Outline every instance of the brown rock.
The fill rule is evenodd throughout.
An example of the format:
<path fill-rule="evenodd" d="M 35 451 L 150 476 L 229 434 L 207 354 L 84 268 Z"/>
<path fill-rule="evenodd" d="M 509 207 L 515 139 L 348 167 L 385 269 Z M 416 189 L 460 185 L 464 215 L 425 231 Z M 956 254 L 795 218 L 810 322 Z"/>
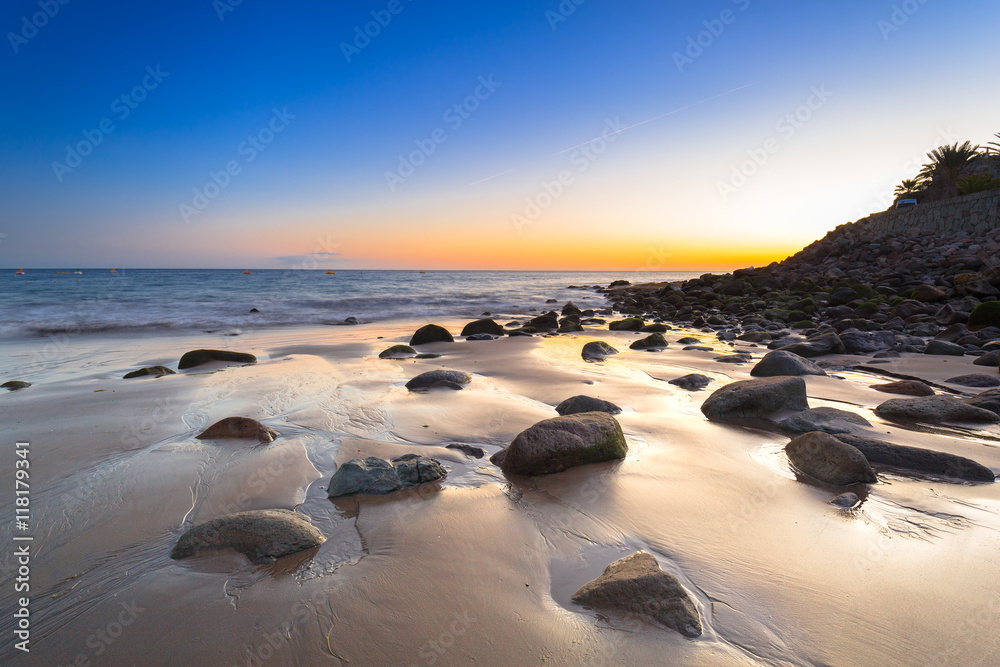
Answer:
<path fill-rule="evenodd" d="M 201 440 L 222 439 L 235 439 L 256 440 L 262 443 L 268 443 L 274 440 L 278 433 L 268 427 L 253 419 L 244 417 L 229 417 L 215 423 L 196 437 Z"/>

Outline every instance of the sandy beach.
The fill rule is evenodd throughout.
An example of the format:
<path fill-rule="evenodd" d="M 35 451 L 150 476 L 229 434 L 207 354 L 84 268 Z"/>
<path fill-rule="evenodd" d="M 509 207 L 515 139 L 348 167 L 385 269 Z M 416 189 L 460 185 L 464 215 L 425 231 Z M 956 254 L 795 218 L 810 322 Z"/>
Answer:
<path fill-rule="evenodd" d="M 5 641 L 3 658 L 15 664 L 416 665 L 639 665 L 989 665 L 999 659 L 1000 582 L 995 577 L 1000 530 L 1000 492 L 995 484 L 967 484 L 882 470 L 858 509 L 842 510 L 828 503 L 840 490 L 798 478 L 782 449 L 790 438 L 774 431 L 708 422 L 698 408 L 715 389 L 748 375 L 767 348 L 736 341 L 754 360 L 743 365 L 713 361 L 734 348 L 701 331 L 670 329 L 667 350 L 652 353 L 627 348 L 640 334 L 591 326 L 577 334 L 427 344 L 420 348 L 441 358 L 388 360 L 376 355 L 391 344 L 405 343 L 424 321 L 411 320 L 343 327 L 263 329 L 236 336 L 204 334 L 76 336 L 47 354 L 44 339 L 2 341 L 3 377 L 29 377 L 34 386 L 0 396 L 0 416 L 12 440 L 30 442 L 33 535 L 31 653 L 18 655 Z M 616 402 L 629 449 L 625 460 L 577 467 L 551 476 L 507 478 L 488 458 L 537 421 L 556 416 L 554 405 L 578 393 Z M 612 562 L 642 548 L 678 579 L 695 602 L 705 632 L 695 640 L 634 616 L 597 612 L 572 603 L 571 596 Z M 873 424 L 859 431 L 890 442 L 958 454 L 1000 471 L 1000 427 L 991 426 L 907 427 L 879 419 L 871 410 L 891 396 L 869 388 L 887 378 L 857 370 L 831 370 L 828 377 L 806 377 L 809 404 L 852 410 Z M 186 529 L 224 514 L 255 509 L 292 509 L 309 518 L 327 540 L 318 548 L 258 566 L 231 550 L 172 561 L 169 550 Z M 325 487 L 340 463 L 367 456 L 387 458 L 411 452 L 429 455 L 448 468 L 446 479 L 386 495 L 327 499 Z M 175 366 L 182 353 L 200 347 L 255 353 L 256 365 L 206 365 L 159 378 L 121 379 L 124 373 L 146 365 Z M 949 377 L 981 370 L 967 357 L 903 354 L 877 367 L 941 383 Z M 227 416 L 254 417 L 279 433 L 268 445 L 196 440 L 203 428 Z M 421 372 L 443 368 L 466 371 L 473 380 L 463 391 L 408 392 L 402 385 Z M 622 352 L 598 364 L 582 360 L 579 350 L 593 340 L 604 340 Z M 692 393 L 666 382 L 694 371 L 712 378 L 708 388 Z M 682 336 L 696 336 L 714 351 L 681 351 Z M 10 638 L 14 600 L 4 597 L 3 632 Z M 487 457 L 475 459 L 447 444 L 482 446 Z M 844 368 L 872 360 L 839 355 L 834 360 Z M 4 552 L 5 579 L 17 569 L 12 555 Z M 465 321 L 437 320 L 457 336 Z M 11 480 L 14 460 L 8 455 L 0 469 Z M 6 523 L 0 536 L 9 544 L 15 528 Z"/>

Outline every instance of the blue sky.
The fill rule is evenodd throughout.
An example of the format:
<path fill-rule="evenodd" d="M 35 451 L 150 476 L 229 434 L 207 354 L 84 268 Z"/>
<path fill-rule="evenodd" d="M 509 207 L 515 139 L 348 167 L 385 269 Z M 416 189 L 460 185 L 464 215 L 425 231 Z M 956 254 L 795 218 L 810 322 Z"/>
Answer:
<path fill-rule="evenodd" d="M 599 2 L 428 2 L 409 0 L 346 3 L 209 0 L 161 4 L 8 1 L 0 12 L 0 84 L 5 94 L 0 152 L 0 266 L 279 267 L 302 255 L 323 251 L 325 263 L 346 268 L 727 268 L 786 255 L 839 224 L 886 206 L 894 183 L 912 174 L 910 162 L 941 143 L 969 139 L 982 144 L 999 131 L 994 113 L 1000 96 L 988 75 L 997 61 L 995 34 L 1000 7 L 985 0 L 886 2 Z M 92 144 L 78 162 L 66 151 Z M 577 147 L 606 133 L 609 140 Z"/>

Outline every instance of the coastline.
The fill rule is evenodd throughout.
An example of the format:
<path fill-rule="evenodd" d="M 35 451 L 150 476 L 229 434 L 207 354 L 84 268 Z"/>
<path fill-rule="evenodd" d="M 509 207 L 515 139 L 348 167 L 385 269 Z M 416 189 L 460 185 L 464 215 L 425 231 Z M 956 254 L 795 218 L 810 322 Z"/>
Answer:
<path fill-rule="evenodd" d="M 292 664 L 334 660 L 331 652 L 358 664 L 536 664 L 652 664 L 667 656 L 685 664 L 799 664 L 804 661 L 909 664 L 951 646 L 947 659 L 966 664 L 997 648 L 976 615 L 1000 609 L 1000 588 L 981 579 L 994 560 L 1000 503 L 994 485 L 955 484 L 898 474 L 882 475 L 860 510 L 846 513 L 827 504 L 832 491 L 798 481 L 781 451 L 785 435 L 706 421 L 698 408 L 714 389 L 746 378 L 767 347 L 687 329 L 670 329 L 667 350 L 655 353 L 628 349 L 641 334 L 592 326 L 572 334 L 427 344 L 420 351 L 443 353 L 439 359 L 378 360 L 379 350 L 407 340 L 424 319 L 352 326 L 243 331 L 241 335 L 81 335 L 32 387 L 2 396 L 0 415 L 32 444 L 36 543 L 33 659 L 68 664 L 79 654 L 113 664 L 194 662 Z M 616 402 L 630 450 L 624 462 L 586 466 L 543 477 L 509 479 L 487 459 L 533 423 L 556 415 L 552 406 L 578 393 Z M 633 618 L 603 617 L 572 603 L 568 597 L 613 559 L 645 548 L 693 594 L 706 630 L 694 641 Z M 185 526 L 235 510 L 291 508 L 309 517 L 328 539 L 317 552 L 258 567 L 229 552 L 172 562 L 166 554 Z M 964 455 L 1000 471 L 997 427 L 912 429 L 881 420 L 871 411 L 889 396 L 869 388 L 885 379 L 853 370 L 806 378 L 810 406 L 845 406 L 868 418 L 885 440 Z M 382 496 L 327 501 L 324 489 L 336 467 L 351 458 L 416 451 L 438 458 L 450 471 L 444 481 Z M 253 352 L 258 363 L 129 380 L 120 377 L 139 366 L 175 365 L 182 352 L 202 346 Z M 193 439 L 206 425 L 229 415 L 253 416 L 278 431 L 279 439 L 265 447 L 211 444 Z M 904 354 L 882 368 L 942 382 L 960 371 L 975 372 L 971 358 Z M 402 385 L 417 373 L 438 368 L 462 370 L 474 376 L 467 390 L 412 394 Z M 124 605 L 143 609 L 113 643 L 92 639 Z M 580 359 L 582 345 L 603 339 L 621 351 L 601 364 Z M 690 393 L 665 381 L 695 371 L 714 380 L 706 390 Z M 29 363 L 30 343 L 0 341 L 7 363 Z M 713 360 L 736 347 L 754 355 L 750 364 L 724 364 Z M 477 460 L 443 446 L 455 442 L 484 447 L 488 457 Z M 682 350 L 678 338 L 699 336 L 713 351 Z M 167 637 L 174 643 L 169 659 L 149 653 Z M 439 320 L 456 336 L 466 320 Z"/>

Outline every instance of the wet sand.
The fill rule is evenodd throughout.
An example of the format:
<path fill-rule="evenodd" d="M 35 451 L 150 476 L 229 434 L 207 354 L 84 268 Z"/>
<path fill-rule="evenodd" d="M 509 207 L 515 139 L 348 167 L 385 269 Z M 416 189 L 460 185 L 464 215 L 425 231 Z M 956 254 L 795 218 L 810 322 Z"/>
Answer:
<path fill-rule="evenodd" d="M 591 329 L 579 334 L 430 344 L 420 350 L 443 353 L 439 359 L 379 360 L 378 352 L 409 337 L 424 320 L 369 325 L 254 331 L 239 335 L 79 336 L 48 353 L 44 340 L 0 342 L 3 378 L 30 380 L 32 388 L 0 395 L 0 417 L 11 440 L 30 442 L 33 553 L 31 654 L 21 654 L 5 639 L 0 657 L 15 664 L 200 665 L 647 665 L 988 665 L 1000 662 L 1000 486 L 961 484 L 882 471 L 859 510 L 844 511 L 827 504 L 838 490 L 799 480 L 781 450 L 789 438 L 770 431 L 707 422 L 698 407 L 728 381 L 746 379 L 753 364 L 718 364 L 714 352 L 682 351 L 675 340 L 692 334 L 722 353 L 733 349 L 705 332 L 669 331 L 670 349 L 655 353 L 627 349 L 640 334 Z M 554 405 L 578 393 L 616 402 L 630 450 L 624 461 L 586 466 L 544 477 L 508 479 L 487 459 L 528 426 L 555 415 Z M 676 575 L 695 599 L 705 632 L 695 640 L 639 619 L 587 610 L 570 602 L 571 595 L 613 561 L 640 548 L 654 554 L 663 569 Z M 291 508 L 309 517 L 328 539 L 319 549 L 254 566 L 241 554 L 220 552 L 173 562 L 169 549 L 187 528 L 230 511 Z M 810 405 L 849 409 L 872 421 L 871 437 L 967 456 L 1000 473 L 1000 426 L 907 427 L 882 421 L 871 410 L 892 396 L 869 388 L 892 378 L 847 369 L 806 379 Z M 426 453 L 450 470 L 445 480 L 384 496 L 327 500 L 325 487 L 338 464 L 366 455 L 389 457 L 408 452 Z M 160 378 L 120 379 L 139 366 L 175 365 L 182 353 L 202 346 L 254 353 L 257 365 L 201 367 Z M 877 367 L 938 382 L 967 372 L 996 373 L 965 358 L 905 354 Z M 265 447 L 195 440 L 203 428 L 232 414 L 259 419 L 280 435 Z M 408 392 L 402 385 L 420 372 L 442 368 L 467 371 L 474 379 L 464 391 Z M 622 352 L 600 364 L 582 361 L 580 349 L 591 340 L 606 340 Z M 713 384 L 693 394 L 665 382 L 693 371 L 710 376 Z M 1 528 L 4 580 L 13 576 L 12 524 Z M 0 625 L 6 639 L 13 629 L 11 586 L 4 586 Z M 444 446 L 456 442 L 484 447 L 488 457 L 476 460 Z M 10 447 L 0 463 L 3 479 L 13 480 L 14 460 Z M 2 502 L 4 516 L 14 516 L 10 493 Z M 767 349 L 738 343 L 758 359 Z M 871 360 L 836 355 L 845 366 Z M 437 321 L 457 334 L 464 322 Z"/>

